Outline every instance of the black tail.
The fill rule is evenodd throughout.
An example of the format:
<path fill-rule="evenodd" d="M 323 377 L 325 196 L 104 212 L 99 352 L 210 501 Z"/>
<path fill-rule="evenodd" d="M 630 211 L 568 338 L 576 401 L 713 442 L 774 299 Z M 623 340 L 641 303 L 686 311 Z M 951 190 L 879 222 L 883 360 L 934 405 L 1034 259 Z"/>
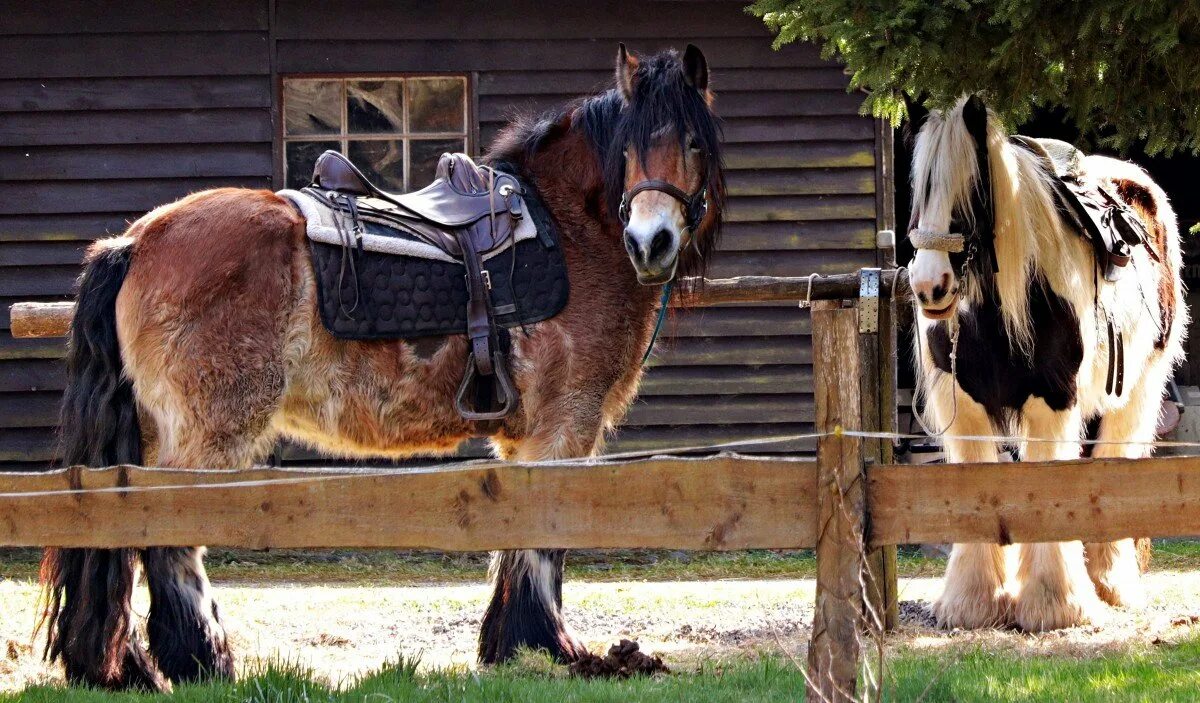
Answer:
<path fill-rule="evenodd" d="M 117 334 L 115 303 L 130 265 L 131 251 L 129 246 L 112 246 L 95 249 L 82 274 L 67 350 L 67 380 L 62 407 L 60 456 L 63 464 L 98 467 L 142 462 L 142 440 L 131 383 L 124 376 Z M 69 682 L 112 688 L 132 686 L 160 690 L 166 686 L 136 640 L 130 602 L 136 574 L 136 550 L 59 549 L 46 549 L 41 571 L 45 603 L 43 620 L 48 636 L 45 657 L 63 662 Z"/>

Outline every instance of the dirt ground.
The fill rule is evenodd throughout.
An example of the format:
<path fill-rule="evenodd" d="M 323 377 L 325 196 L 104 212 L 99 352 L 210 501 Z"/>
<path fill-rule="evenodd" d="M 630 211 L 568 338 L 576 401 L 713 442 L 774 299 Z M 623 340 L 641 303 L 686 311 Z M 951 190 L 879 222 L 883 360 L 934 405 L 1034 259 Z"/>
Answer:
<path fill-rule="evenodd" d="M 242 667 L 273 658 L 305 663 L 336 684 L 400 655 L 419 656 L 423 667 L 473 667 L 476 637 L 488 590 L 484 584 L 328 586 L 280 582 L 264 583 L 217 581 L 217 596 Z M 811 579 L 650 582 L 568 582 L 564 588 L 565 615 L 587 644 L 599 652 L 621 637 L 639 640 L 645 652 L 660 654 L 672 666 L 692 666 L 703 660 L 771 651 L 802 657 L 812 615 L 814 583 Z M 1027 655 L 1051 654 L 1083 656 L 1148 647 L 1181 637 L 1200 624 L 1200 574 L 1158 571 L 1147 576 L 1152 605 L 1142 613 L 1111 612 L 1109 623 L 1035 636 L 1008 631 L 942 632 L 931 628 L 925 605 L 939 588 L 936 578 L 901 579 L 903 625 L 892 639 L 892 646 L 941 650 L 981 647 Z M 0 585 L 0 690 L 20 689 L 33 682 L 60 679 L 58 670 L 43 665 L 31 634 L 35 613 L 37 586 L 27 579 L 2 579 Z M 144 592 L 134 603 L 140 615 L 147 611 Z"/>

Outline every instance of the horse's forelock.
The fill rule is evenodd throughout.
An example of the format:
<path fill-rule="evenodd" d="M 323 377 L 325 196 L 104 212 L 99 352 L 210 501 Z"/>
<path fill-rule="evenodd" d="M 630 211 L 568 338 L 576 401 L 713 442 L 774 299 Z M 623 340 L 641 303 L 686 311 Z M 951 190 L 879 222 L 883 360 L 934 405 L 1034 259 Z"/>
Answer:
<path fill-rule="evenodd" d="M 634 76 L 632 94 L 614 118 L 606 151 L 603 155 L 606 201 L 611 215 L 615 217 L 625 185 L 625 150 L 631 147 L 644 162 L 657 140 L 664 132 L 672 132 L 679 141 L 680 150 L 688 148 L 687 139 L 694 140 L 702 155 L 710 214 L 703 223 L 701 230 L 693 233 L 693 245 L 680 254 L 679 274 L 702 276 L 716 248 L 725 202 L 724 164 L 721 150 L 722 124 L 711 109 L 711 93 L 699 91 L 687 82 L 683 65 L 676 50 L 669 50 L 641 60 Z"/>

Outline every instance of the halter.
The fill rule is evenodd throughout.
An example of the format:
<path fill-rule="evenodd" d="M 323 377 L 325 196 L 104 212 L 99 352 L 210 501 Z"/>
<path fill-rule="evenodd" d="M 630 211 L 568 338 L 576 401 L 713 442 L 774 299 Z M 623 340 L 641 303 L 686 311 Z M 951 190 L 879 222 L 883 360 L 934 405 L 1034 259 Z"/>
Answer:
<path fill-rule="evenodd" d="M 648 179 L 638 183 L 622 194 L 618 212 L 620 220 L 623 225 L 628 225 L 631 214 L 631 206 L 633 198 L 645 191 L 656 191 L 664 193 L 678 201 L 682 205 L 686 229 L 689 234 L 695 230 L 703 220 L 707 213 L 708 206 L 707 199 L 707 187 L 702 185 L 693 193 L 689 194 L 673 184 L 660 179 Z"/>
<path fill-rule="evenodd" d="M 708 213 L 707 187 L 702 185 L 690 195 L 675 185 L 660 179 L 648 179 L 638 183 L 622 194 L 618 212 L 621 223 L 627 226 L 631 215 L 631 205 L 633 198 L 641 192 L 653 190 L 667 194 L 681 204 L 685 220 L 685 229 L 684 236 L 689 239 Z M 642 359 L 643 365 L 648 360 L 662 329 L 674 285 L 674 278 L 665 284 L 660 300 L 660 307 L 653 332 Z M 681 249 L 689 243 L 685 239 L 681 238 Z"/>

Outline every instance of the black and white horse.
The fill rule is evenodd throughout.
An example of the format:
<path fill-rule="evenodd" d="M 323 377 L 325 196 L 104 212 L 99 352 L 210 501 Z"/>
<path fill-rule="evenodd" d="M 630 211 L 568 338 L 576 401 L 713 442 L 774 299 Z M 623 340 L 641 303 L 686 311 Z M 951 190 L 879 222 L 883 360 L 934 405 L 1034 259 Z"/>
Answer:
<path fill-rule="evenodd" d="M 919 382 L 930 420 L 942 429 L 950 462 L 997 462 L 998 442 L 964 439 L 970 436 L 1016 436 L 1022 460 L 1078 459 L 1088 423 L 1098 423 L 1098 440 L 1127 443 L 1096 445 L 1094 457 L 1144 457 L 1153 441 L 1165 383 L 1180 357 L 1187 318 L 1180 279 L 1181 255 L 1175 214 L 1164 192 L 1136 165 L 1100 156 L 1087 156 L 1081 163 L 1084 177 L 1118 196 L 1143 223 L 1148 235 L 1119 279 L 1110 283 L 1100 274 L 1091 244 L 1067 225 L 1056 206 L 1050 178 L 1041 156 L 1011 140 L 980 100 L 974 96 L 945 111 L 932 113 L 917 134 L 913 169 L 914 204 L 910 235 L 918 249 L 909 273 L 918 308 L 916 342 Z M 1145 600 L 1132 538 L 1109 543 L 956 544 L 950 557 L 943 592 L 932 608 L 940 626 L 971 628 L 1013 625 L 1030 632 L 1069 627 L 1101 618 L 1107 604 L 1135 607 Z M 1109 372 L 1124 372 L 1124 388 L 1114 392 Z M 1109 340 L 1110 333 L 1123 340 L 1123 359 Z"/>

